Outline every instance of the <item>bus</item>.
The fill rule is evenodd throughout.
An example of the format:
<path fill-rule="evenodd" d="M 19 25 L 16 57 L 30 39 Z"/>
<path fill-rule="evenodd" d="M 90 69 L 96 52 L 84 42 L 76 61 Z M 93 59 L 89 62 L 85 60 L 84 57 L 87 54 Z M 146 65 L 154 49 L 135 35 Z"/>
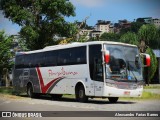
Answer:
<path fill-rule="evenodd" d="M 51 95 L 55 99 L 60 99 L 63 94 L 74 94 L 77 101 L 82 102 L 86 102 L 90 98 L 97 98 L 95 97 L 104 98 L 108 98 L 109 102 L 116 103 L 119 97 L 140 97 L 142 94 L 144 81 L 143 76 L 143 66 L 150 66 L 150 55 L 146 54 L 141 55 L 139 52 L 138 47 L 134 45 L 116 42 L 102 41 L 91 41 L 93 42 L 74 43 L 63 45 L 48 46 L 43 49 L 32 51 L 24 52 L 20 52 L 16 53 L 15 62 L 15 66 L 13 74 L 13 85 L 15 89 L 18 93 L 22 92 L 26 92 L 31 98 L 41 94 L 47 94 Z M 141 56 L 143 56 L 144 64 L 141 59 Z"/>

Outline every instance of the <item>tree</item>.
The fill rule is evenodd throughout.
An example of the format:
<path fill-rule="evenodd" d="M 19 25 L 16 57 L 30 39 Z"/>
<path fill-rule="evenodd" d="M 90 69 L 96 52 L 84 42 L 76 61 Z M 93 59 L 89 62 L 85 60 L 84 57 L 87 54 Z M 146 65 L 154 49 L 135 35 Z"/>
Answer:
<path fill-rule="evenodd" d="M 5 16 L 15 23 L 16 23 L 22 27 L 20 31 L 20 34 L 23 39 L 24 43 L 28 46 L 26 47 L 32 50 L 44 48 L 44 47 L 55 43 L 53 39 L 54 35 L 69 37 L 73 35 L 75 31 L 74 26 L 74 24 L 66 22 L 64 17 L 74 16 L 75 14 L 74 10 L 75 10 L 74 6 L 69 2 L 66 0 L 24 0 L 26 1 L 20 0 L 2 0 L 1 3 Z"/>
<path fill-rule="evenodd" d="M 160 44 L 159 39 L 160 41 L 160 36 L 158 30 L 155 25 L 149 24 L 145 25 L 141 26 L 141 27 L 138 32 L 138 35 L 141 41 L 144 41 L 146 45 L 153 49 L 157 49 L 160 48 Z"/>
<path fill-rule="evenodd" d="M 110 41 L 114 41 L 118 42 L 120 37 L 120 35 L 119 34 L 111 33 L 105 33 L 107 32 L 103 33 L 100 37 L 101 40 Z"/>
<path fill-rule="evenodd" d="M 12 37 L 10 37 L 6 36 L 4 31 L 0 31 L 0 77 L 2 74 L 3 78 L 7 78 L 5 79 L 6 83 L 9 83 L 7 77 L 7 75 L 8 69 L 9 71 L 12 66 L 14 64 L 11 62 L 10 61 L 12 57 L 12 55 L 10 51 L 10 50 L 12 43 Z M 6 84 L 7 86 L 9 85 L 7 84 Z"/>
<path fill-rule="evenodd" d="M 156 58 L 155 54 L 154 54 L 152 49 L 148 48 L 146 51 L 146 53 L 150 55 L 151 60 L 151 64 L 149 68 L 148 69 L 148 82 L 152 82 L 151 81 L 155 74 L 158 64 L 158 62 Z"/>
<path fill-rule="evenodd" d="M 123 34 L 120 39 L 120 43 L 121 42 L 132 44 L 137 45 L 139 44 L 138 40 L 138 36 L 134 33 L 132 32 L 128 32 L 124 34 Z"/>
<path fill-rule="evenodd" d="M 132 22 L 131 25 L 131 32 L 133 32 L 137 34 L 140 28 L 143 24 L 144 23 L 138 22 Z"/>

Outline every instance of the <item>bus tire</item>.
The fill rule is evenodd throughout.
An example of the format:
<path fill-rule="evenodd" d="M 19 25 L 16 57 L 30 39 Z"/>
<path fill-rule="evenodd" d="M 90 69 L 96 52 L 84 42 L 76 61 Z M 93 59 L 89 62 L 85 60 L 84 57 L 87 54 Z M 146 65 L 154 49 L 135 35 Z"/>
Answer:
<path fill-rule="evenodd" d="M 51 96 L 53 100 L 57 100 L 61 99 L 63 95 L 61 94 L 51 94 Z"/>
<path fill-rule="evenodd" d="M 117 102 L 119 98 L 117 97 L 108 97 L 109 102 L 114 103 L 116 103 Z"/>
<path fill-rule="evenodd" d="M 31 84 L 28 84 L 27 87 L 27 94 L 30 98 L 34 98 L 35 96 L 35 94 L 33 92 L 33 88 Z"/>
<path fill-rule="evenodd" d="M 82 102 L 87 102 L 88 100 L 88 98 L 85 94 L 85 90 L 83 86 L 81 84 L 81 87 L 80 85 L 76 91 L 76 97 L 77 101 Z"/>

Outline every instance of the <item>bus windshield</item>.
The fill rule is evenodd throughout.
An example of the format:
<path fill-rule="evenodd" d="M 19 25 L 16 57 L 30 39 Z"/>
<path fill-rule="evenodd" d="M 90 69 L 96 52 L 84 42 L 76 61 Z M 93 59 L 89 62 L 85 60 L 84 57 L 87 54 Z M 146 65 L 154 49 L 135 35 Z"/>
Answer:
<path fill-rule="evenodd" d="M 128 46 L 120 45 L 107 45 L 109 44 L 105 45 L 105 49 L 107 49 L 109 51 L 110 55 L 110 61 L 107 65 L 106 63 L 106 79 L 117 80 L 137 81 L 141 81 L 143 80 L 141 62 L 139 55 L 139 52 L 137 47 Z"/>

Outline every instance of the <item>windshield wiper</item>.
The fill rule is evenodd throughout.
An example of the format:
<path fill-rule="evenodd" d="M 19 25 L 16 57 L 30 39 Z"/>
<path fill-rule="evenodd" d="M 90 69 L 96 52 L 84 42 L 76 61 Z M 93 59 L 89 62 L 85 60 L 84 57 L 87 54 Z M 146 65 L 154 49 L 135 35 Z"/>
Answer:
<path fill-rule="evenodd" d="M 127 64 L 129 72 L 131 72 L 132 73 L 134 78 L 136 81 L 137 83 L 138 81 L 138 80 L 134 73 L 133 72 L 130 68 L 130 65 L 128 60 Z"/>

